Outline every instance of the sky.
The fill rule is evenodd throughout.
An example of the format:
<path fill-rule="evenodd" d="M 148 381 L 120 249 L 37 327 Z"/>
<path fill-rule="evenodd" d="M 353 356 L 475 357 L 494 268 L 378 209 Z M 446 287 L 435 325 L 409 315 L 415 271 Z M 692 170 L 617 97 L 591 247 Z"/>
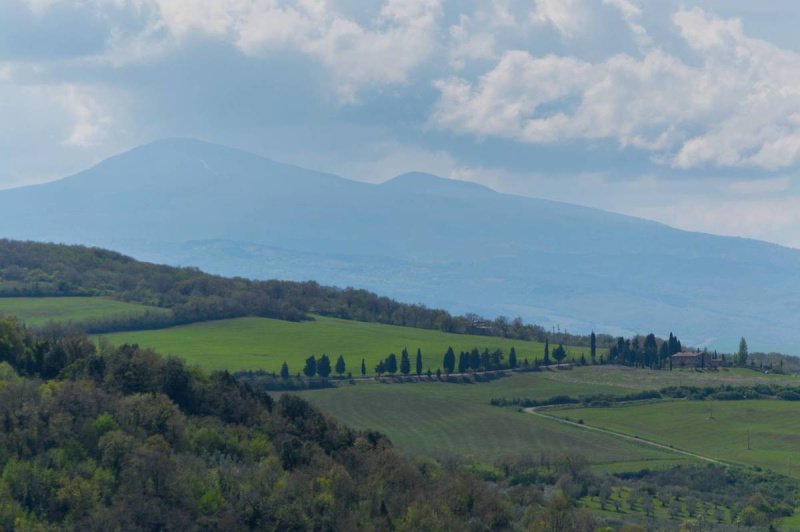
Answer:
<path fill-rule="evenodd" d="M 276 160 L 376 183 L 410 170 L 484 183 L 500 191 L 575 203 L 657 220 L 682 229 L 756 238 L 800 248 L 800 33 L 800 7 L 795 0 L 647 0 L 294 0 L 1 0 L 0 5 L 0 189 L 43 182 L 73 174 L 116 153 L 162 137 L 192 137 L 242 148 Z"/>

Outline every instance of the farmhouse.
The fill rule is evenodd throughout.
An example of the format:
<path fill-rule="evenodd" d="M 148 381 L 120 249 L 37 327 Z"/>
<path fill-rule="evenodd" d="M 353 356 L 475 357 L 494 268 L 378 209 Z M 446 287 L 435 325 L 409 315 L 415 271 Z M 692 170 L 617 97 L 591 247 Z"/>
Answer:
<path fill-rule="evenodd" d="M 703 367 L 705 364 L 704 353 L 694 352 L 680 352 L 673 355 L 671 358 L 673 367 Z"/>

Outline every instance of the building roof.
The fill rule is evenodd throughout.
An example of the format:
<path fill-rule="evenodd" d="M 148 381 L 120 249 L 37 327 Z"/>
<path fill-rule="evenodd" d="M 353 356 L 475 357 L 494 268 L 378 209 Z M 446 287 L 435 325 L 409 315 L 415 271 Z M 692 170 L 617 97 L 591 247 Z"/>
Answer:
<path fill-rule="evenodd" d="M 695 352 L 681 352 L 673 355 L 672 356 L 672 357 L 683 358 L 694 358 L 698 357 L 703 353 Z"/>

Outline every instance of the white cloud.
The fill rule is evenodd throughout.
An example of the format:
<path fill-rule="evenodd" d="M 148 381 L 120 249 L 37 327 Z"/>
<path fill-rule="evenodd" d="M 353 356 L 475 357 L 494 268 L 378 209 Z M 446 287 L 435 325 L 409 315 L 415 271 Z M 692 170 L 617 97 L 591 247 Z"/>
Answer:
<path fill-rule="evenodd" d="M 463 69 L 467 61 L 478 59 L 491 59 L 496 57 L 496 40 L 493 32 L 477 30 L 475 26 L 483 26 L 483 24 L 476 24 L 470 16 L 462 14 L 459 18 L 459 24 L 450 26 L 449 33 L 450 41 L 449 45 L 450 65 L 457 70 Z"/>
<path fill-rule="evenodd" d="M 67 85 L 48 88 L 54 98 L 72 118 L 72 122 L 68 136 L 63 140 L 67 144 L 83 147 L 95 145 L 106 140 L 108 129 L 113 123 L 113 118 L 110 106 L 103 102 L 98 94 L 90 88 L 67 84 Z"/>
<path fill-rule="evenodd" d="M 567 37 L 573 37 L 585 26 L 587 15 L 584 6 L 581 0 L 535 0 L 535 8 L 531 16 L 534 22 L 542 24 L 549 24 L 553 26 L 563 35 Z"/>
<path fill-rule="evenodd" d="M 366 26 L 337 12 L 326 2 L 319 0 L 304 0 L 296 2 L 273 0 L 246 1 L 242 0 L 208 0 L 201 2 L 190 0 L 152 0 L 157 2 L 166 27 L 179 39 L 193 32 L 199 32 L 229 40 L 245 54 L 259 56 L 294 49 L 317 59 L 333 74 L 339 96 L 346 101 L 354 101 L 360 88 L 406 82 L 411 71 L 427 59 L 438 43 L 435 38 L 441 9 L 440 0 L 387 0 L 377 17 Z"/>
<path fill-rule="evenodd" d="M 708 163 L 723 166 L 746 166 L 775 169 L 795 164 L 800 158 L 800 55 L 745 36 L 738 21 L 722 20 L 696 9 L 676 13 L 674 21 L 687 43 L 699 54 L 700 63 L 697 67 L 656 48 L 645 52 L 642 58 L 619 54 L 595 64 L 569 55 L 536 57 L 525 51 L 507 51 L 493 69 L 474 82 L 454 77 L 434 83 L 441 93 L 432 115 L 432 123 L 438 127 L 481 136 L 498 136 L 536 144 L 581 139 L 614 139 L 621 145 L 649 150 L 682 169 Z"/>

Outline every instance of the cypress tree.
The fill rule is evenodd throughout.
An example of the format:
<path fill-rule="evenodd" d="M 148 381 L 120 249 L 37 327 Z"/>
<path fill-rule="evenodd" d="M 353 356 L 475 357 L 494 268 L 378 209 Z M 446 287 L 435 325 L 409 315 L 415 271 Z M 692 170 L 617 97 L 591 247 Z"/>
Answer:
<path fill-rule="evenodd" d="M 472 370 L 476 370 L 480 369 L 480 362 L 481 364 L 480 354 L 477 348 L 473 348 L 470 353 L 469 366 Z"/>
<path fill-rule="evenodd" d="M 314 376 L 317 372 L 316 359 L 312 356 L 307 358 L 305 362 L 305 366 L 304 367 L 303 372 L 306 376 L 310 378 Z"/>
<path fill-rule="evenodd" d="M 346 367 L 345 362 L 342 355 L 340 355 L 337 360 L 335 367 L 335 370 L 337 374 L 342 375 L 346 372 Z"/>
<path fill-rule="evenodd" d="M 410 362 L 409 354 L 406 348 L 404 348 L 401 353 L 400 372 L 404 375 L 408 375 L 411 369 Z"/>
<path fill-rule="evenodd" d="M 458 373 L 465 373 L 468 368 L 468 355 L 463 351 L 459 353 L 458 362 L 458 366 L 457 364 Z"/>
<path fill-rule="evenodd" d="M 366 369 L 365 360 L 366 359 L 362 358 L 361 367 L 361 375 L 364 376 L 366 375 Z"/>
<path fill-rule="evenodd" d="M 317 363 L 317 372 L 321 377 L 326 378 L 330 375 L 331 371 L 331 366 L 329 357 L 324 353 Z"/>
<path fill-rule="evenodd" d="M 422 358 L 421 349 L 419 348 L 417 349 L 416 358 L 416 373 L 419 377 L 421 375 L 423 370 L 422 367 Z"/>
<path fill-rule="evenodd" d="M 289 371 L 287 363 L 284 361 L 281 367 L 280 374 L 281 378 L 284 379 L 288 379 L 290 374 L 289 375 Z"/>
<path fill-rule="evenodd" d="M 396 373 L 398 369 L 397 358 L 395 354 L 391 353 L 386 360 L 385 368 L 387 373 L 394 374 Z"/>
<path fill-rule="evenodd" d="M 488 348 L 485 348 L 483 352 L 481 354 L 481 367 L 485 370 L 491 369 L 490 368 L 491 364 L 489 350 L 488 352 Z"/>
<path fill-rule="evenodd" d="M 513 369 L 517 367 L 517 355 L 514 347 L 512 346 L 510 350 L 509 355 L 508 364 L 511 369 Z"/>
<path fill-rule="evenodd" d="M 553 356 L 556 360 L 558 364 L 562 364 L 561 363 L 566 356 L 566 352 L 562 344 L 558 344 L 560 345 L 553 351 Z"/>
<path fill-rule="evenodd" d="M 590 337 L 590 358 L 593 365 L 595 364 L 596 360 L 596 336 L 594 332 L 595 331 L 592 331 Z"/>
<path fill-rule="evenodd" d="M 549 351 L 549 339 L 546 338 L 545 342 L 544 357 L 544 362 L 543 360 L 544 365 L 548 365 L 550 364 Z"/>
<path fill-rule="evenodd" d="M 454 372 L 455 366 L 455 355 L 452 347 L 449 347 L 443 359 L 443 367 L 446 373 L 450 374 Z"/>

